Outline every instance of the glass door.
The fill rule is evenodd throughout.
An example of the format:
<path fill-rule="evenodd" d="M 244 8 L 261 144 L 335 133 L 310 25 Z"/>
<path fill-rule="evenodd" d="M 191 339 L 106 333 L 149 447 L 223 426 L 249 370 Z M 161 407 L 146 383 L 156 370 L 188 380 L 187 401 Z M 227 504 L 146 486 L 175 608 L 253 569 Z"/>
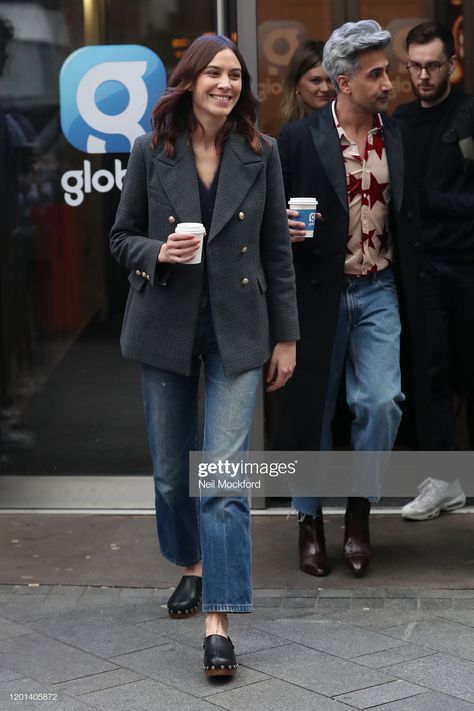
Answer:
<path fill-rule="evenodd" d="M 59 80 L 61 67 L 72 72 L 71 54 L 81 47 L 88 46 L 75 70 L 86 72 L 91 55 L 118 45 L 125 60 L 134 44 L 152 51 L 160 58 L 168 75 L 187 46 L 198 34 L 215 31 L 216 3 L 212 0 L 123 0 L 118 3 L 111 0 L 43 0 L 35 3 L 0 2 L 1 60 L 0 95 L 1 177 L 8 190 L 1 190 L 2 237 L 0 242 L 1 310 L 0 352 L 1 474 L 6 475 L 141 475 L 151 472 L 141 403 L 139 367 L 121 356 L 118 340 L 128 285 L 126 272 L 115 264 L 109 253 L 108 234 L 114 218 L 129 151 L 112 138 L 101 154 L 81 142 L 85 123 L 80 116 L 72 117 L 66 137 L 60 123 L 60 112 L 71 108 L 60 105 Z M 93 99 L 101 112 L 113 114 L 124 109 L 110 104 L 105 85 L 99 85 Z"/>

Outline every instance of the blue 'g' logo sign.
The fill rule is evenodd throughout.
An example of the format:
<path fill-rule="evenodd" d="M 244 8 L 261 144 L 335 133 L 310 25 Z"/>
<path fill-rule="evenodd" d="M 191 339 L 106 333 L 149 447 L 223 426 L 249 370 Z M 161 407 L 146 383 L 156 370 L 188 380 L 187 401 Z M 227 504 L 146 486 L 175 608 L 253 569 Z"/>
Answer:
<path fill-rule="evenodd" d="M 87 153 L 104 153 L 129 152 L 136 138 L 151 129 L 151 110 L 166 86 L 166 76 L 163 64 L 157 55 L 147 48 L 137 45 L 86 46 L 74 52 L 65 60 L 60 73 L 60 105 L 61 125 L 64 135 L 73 146 Z"/>

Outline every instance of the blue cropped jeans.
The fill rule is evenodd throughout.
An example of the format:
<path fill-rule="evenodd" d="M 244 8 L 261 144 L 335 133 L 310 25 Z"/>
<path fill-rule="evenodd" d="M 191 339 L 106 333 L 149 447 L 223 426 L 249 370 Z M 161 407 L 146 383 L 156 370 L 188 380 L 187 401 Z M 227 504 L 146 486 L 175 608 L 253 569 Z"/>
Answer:
<path fill-rule="evenodd" d="M 341 377 L 345 374 L 347 404 L 353 415 L 351 430 L 351 446 L 354 451 L 375 451 L 384 452 L 392 450 L 401 420 L 401 411 L 399 404 L 405 399 L 401 389 L 400 350 L 400 337 L 401 329 L 396 285 L 392 269 L 388 268 L 371 275 L 359 278 L 344 277 L 325 402 L 321 435 L 321 451 L 332 450 L 332 435 L 331 426 L 334 417 Z M 318 497 L 294 497 L 293 506 L 301 513 L 315 515 L 320 502 Z M 375 492 L 382 472 L 355 472 L 356 480 L 359 475 Z M 381 456 L 381 468 L 386 460 Z"/>
<path fill-rule="evenodd" d="M 201 361 L 204 367 L 205 383 L 205 413 L 203 451 L 225 451 L 229 456 L 248 447 L 248 438 L 261 368 L 257 368 L 234 376 L 226 376 L 217 347 L 208 300 L 205 296 L 201 301 L 201 310 L 195 342 L 191 376 L 186 376 L 146 365 L 142 365 L 142 385 L 147 429 L 153 464 L 157 528 L 161 552 L 168 560 L 181 567 L 191 566 L 202 559 L 203 571 L 203 610 L 209 612 L 251 612 L 252 606 L 251 551 L 249 502 L 247 497 L 218 496 L 194 498 L 189 496 L 189 450 L 198 450 L 198 384 Z"/>

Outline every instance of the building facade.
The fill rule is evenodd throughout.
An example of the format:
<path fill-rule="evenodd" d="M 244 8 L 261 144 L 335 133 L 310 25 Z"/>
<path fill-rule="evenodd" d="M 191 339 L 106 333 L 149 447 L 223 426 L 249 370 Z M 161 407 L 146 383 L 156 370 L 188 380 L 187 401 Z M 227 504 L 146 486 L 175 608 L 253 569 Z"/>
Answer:
<path fill-rule="evenodd" d="M 474 91 L 474 1 L 455 0 L 271 0 L 53 0 L 0 2 L 1 41 L 0 52 L 0 235 L 0 342 L 1 476 L 15 478 L 20 488 L 22 477 L 145 477 L 151 472 L 141 405 L 139 367 L 121 358 L 118 339 L 128 284 L 126 276 L 108 255 L 108 234 L 116 211 L 131 142 L 149 114 L 128 118 L 137 129 L 119 128 L 136 98 L 133 77 L 126 80 L 127 62 L 147 62 L 147 50 L 154 68 L 139 80 L 149 111 L 180 56 L 195 36 L 209 31 L 227 34 L 239 43 L 254 78 L 254 88 L 262 99 L 261 127 L 269 132 L 280 100 L 282 74 L 295 47 L 306 38 L 325 39 L 334 27 L 348 20 L 372 17 L 392 32 L 391 60 L 394 88 L 391 108 L 411 98 L 402 41 L 410 27 L 425 19 L 437 18 L 454 28 L 459 63 L 454 79 L 467 90 Z M 73 108 L 68 102 L 86 73 L 96 83 L 91 105 Z M 124 75 L 94 76 L 94 65 L 118 59 L 123 63 Z M 264 448 L 264 406 L 261 400 L 255 417 L 254 448 Z"/>

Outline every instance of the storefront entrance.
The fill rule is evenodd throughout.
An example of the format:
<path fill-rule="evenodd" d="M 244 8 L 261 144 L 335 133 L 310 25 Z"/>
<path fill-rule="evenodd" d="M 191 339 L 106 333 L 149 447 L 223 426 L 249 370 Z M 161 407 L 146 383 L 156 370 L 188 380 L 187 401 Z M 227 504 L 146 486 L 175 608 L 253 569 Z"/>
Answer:
<path fill-rule="evenodd" d="M 150 466 L 141 404 L 139 365 L 121 358 L 118 342 L 128 284 L 125 272 L 110 259 L 107 236 L 113 222 L 128 154 L 109 147 L 102 154 L 74 147 L 60 125 L 59 75 L 66 59 L 80 47 L 121 46 L 124 57 L 132 44 L 154 51 L 168 76 L 191 39 L 204 32 L 223 32 L 238 40 L 262 101 L 261 127 L 270 133 L 281 95 L 281 76 L 297 43 L 309 38 L 325 40 L 334 25 L 361 17 L 374 17 L 393 33 L 392 64 L 395 76 L 393 106 L 411 97 L 404 69 L 402 40 L 410 26 L 433 15 L 451 25 L 456 33 L 460 57 L 471 55 L 472 32 L 463 32 L 461 3 L 451 0 L 441 3 L 416 0 L 394 3 L 271 0 L 195 0 L 191 3 L 180 0 L 41 0 L 37 2 L 0 2 L 0 201 L 1 229 L 0 252 L 0 352 L 1 475 L 10 492 L 21 490 L 21 477 L 56 477 L 55 490 L 63 477 L 106 477 L 143 477 L 149 480 Z M 255 418 L 254 448 L 264 448 L 264 409 L 261 401 Z M 117 112 L 100 86 L 95 98 L 103 114 Z M 472 26 L 472 8 L 468 2 L 464 17 Z M 463 76 L 463 61 L 458 68 L 467 88 L 473 77 Z"/>

